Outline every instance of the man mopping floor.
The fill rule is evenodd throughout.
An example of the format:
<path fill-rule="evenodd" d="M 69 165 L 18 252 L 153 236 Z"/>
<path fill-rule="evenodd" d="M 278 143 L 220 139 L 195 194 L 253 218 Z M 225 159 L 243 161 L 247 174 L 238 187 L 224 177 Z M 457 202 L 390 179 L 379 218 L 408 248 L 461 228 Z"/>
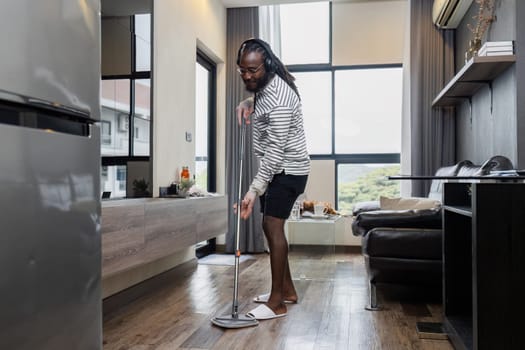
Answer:
<path fill-rule="evenodd" d="M 259 39 L 249 39 L 242 43 L 239 49 L 237 59 L 238 71 L 248 91 L 254 93 L 254 97 L 241 102 L 237 110 L 239 125 L 253 124 L 253 139 L 255 154 L 260 160 L 259 169 L 241 203 L 240 217 L 246 220 L 251 215 L 256 198 L 259 197 L 263 219 L 263 230 L 269 245 L 272 281 L 271 292 L 256 297 L 255 301 L 263 304 L 246 314 L 258 320 L 271 319 L 286 316 L 287 312 L 286 303 L 297 302 L 298 296 L 291 277 L 288 259 L 288 244 L 285 236 L 284 225 L 298 196 L 304 192 L 310 168 L 310 159 L 307 151 L 300 97 L 292 76 L 267 43 Z"/>

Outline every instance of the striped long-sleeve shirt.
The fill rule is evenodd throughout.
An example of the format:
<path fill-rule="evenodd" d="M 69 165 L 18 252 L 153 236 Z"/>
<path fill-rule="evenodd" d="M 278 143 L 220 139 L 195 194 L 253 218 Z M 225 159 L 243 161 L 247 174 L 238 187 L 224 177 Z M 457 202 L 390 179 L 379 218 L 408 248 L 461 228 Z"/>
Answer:
<path fill-rule="evenodd" d="M 254 148 L 256 156 L 260 159 L 259 169 L 250 187 L 250 191 L 255 191 L 258 195 L 262 195 L 275 174 L 279 174 L 284 170 L 285 174 L 294 175 L 308 175 L 310 170 L 310 160 L 307 149 L 303 123 L 303 117 L 300 99 L 289 85 L 276 74 L 273 79 L 260 91 L 256 95 L 255 109 L 252 118 Z"/>

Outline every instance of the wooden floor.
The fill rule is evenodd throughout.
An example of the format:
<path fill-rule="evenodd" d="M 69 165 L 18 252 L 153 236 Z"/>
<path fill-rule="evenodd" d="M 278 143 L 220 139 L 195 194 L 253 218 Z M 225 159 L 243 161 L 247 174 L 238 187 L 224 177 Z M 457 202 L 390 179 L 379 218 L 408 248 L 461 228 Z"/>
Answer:
<path fill-rule="evenodd" d="M 214 326 L 210 321 L 215 315 L 231 315 L 234 266 L 204 265 L 190 262 L 165 274 L 156 281 L 149 281 L 155 288 L 133 301 L 128 301 L 144 293 L 132 289 L 104 301 L 104 312 L 103 337 L 105 350 L 228 349 L 440 349 L 453 349 L 447 340 L 418 339 L 416 321 L 440 322 L 441 304 L 437 301 L 427 303 L 406 301 L 406 295 L 387 295 L 384 288 L 378 292 L 379 301 L 386 309 L 376 312 L 366 311 L 367 295 L 366 273 L 361 254 L 322 252 L 318 249 L 294 247 L 290 252 L 290 265 L 300 300 L 298 304 L 288 306 L 288 316 L 278 319 L 261 321 L 258 326 L 239 329 L 224 329 Z M 252 302 L 253 297 L 270 289 L 269 256 L 263 252 L 240 264 L 239 291 L 239 313 L 246 313 L 258 305 Z"/>

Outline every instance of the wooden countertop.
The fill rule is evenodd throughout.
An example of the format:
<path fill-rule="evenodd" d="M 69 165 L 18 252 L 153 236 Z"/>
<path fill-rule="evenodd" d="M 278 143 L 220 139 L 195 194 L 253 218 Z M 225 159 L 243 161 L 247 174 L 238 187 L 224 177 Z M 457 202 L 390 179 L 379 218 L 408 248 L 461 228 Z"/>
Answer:
<path fill-rule="evenodd" d="M 106 277 L 164 257 L 191 246 L 197 243 L 226 233 L 228 224 L 228 205 L 227 195 L 181 198 L 136 198 L 102 201 L 101 227 L 102 237 L 102 276 Z"/>

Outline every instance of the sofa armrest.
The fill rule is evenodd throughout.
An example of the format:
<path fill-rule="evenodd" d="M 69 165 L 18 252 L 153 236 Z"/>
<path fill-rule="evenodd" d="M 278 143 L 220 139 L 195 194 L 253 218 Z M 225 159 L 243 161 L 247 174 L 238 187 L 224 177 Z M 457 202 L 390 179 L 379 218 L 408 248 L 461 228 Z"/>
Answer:
<path fill-rule="evenodd" d="M 352 223 L 352 231 L 355 236 L 362 236 L 366 235 L 368 231 L 374 228 L 379 227 L 410 228 L 417 228 L 440 229 L 442 224 L 441 208 L 436 208 L 434 209 L 410 210 L 380 210 L 368 212 L 362 212 L 355 217 Z"/>
<path fill-rule="evenodd" d="M 438 229 L 395 228 L 380 227 L 370 230 L 367 235 L 362 238 L 362 248 L 363 254 L 372 257 L 382 257 L 408 259 L 417 259 L 442 260 L 442 230 Z"/>
<path fill-rule="evenodd" d="M 353 207 L 352 212 L 353 216 L 355 216 L 363 212 L 373 211 L 380 210 L 380 202 L 377 200 L 373 201 L 365 201 L 356 203 Z"/>

